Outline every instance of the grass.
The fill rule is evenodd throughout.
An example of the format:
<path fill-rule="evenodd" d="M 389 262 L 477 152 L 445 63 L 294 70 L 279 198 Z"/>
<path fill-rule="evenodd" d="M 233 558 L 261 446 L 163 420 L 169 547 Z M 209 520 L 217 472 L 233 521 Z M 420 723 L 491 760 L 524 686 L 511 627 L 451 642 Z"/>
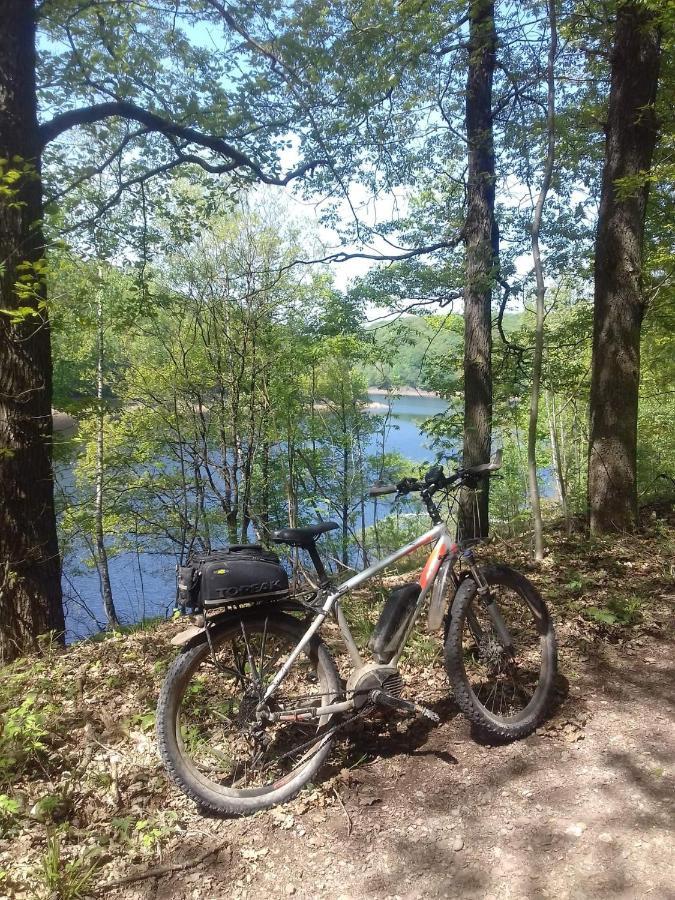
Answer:
<path fill-rule="evenodd" d="M 405 648 L 402 658 L 409 663 L 427 667 L 442 655 L 442 641 L 440 637 L 436 635 L 430 635 L 419 629 L 419 625 L 423 620 L 421 615 L 416 627 L 411 634 Z"/>
<path fill-rule="evenodd" d="M 124 635 L 129 635 L 145 631 L 151 631 L 155 629 L 157 625 L 167 620 L 164 616 L 157 616 L 143 619 L 139 622 L 135 623 L 121 625 L 117 628 L 113 629 L 107 629 L 96 633 L 85 639 L 88 643 L 97 643 L 106 641 L 117 638 Z"/>
<path fill-rule="evenodd" d="M 47 836 L 47 846 L 42 861 L 41 873 L 39 879 L 46 892 L 45 897 L 56 900 L 79 900 L 91 894 L 94 878 L 100 866 L 99 862 L 91 851 L 85 851 L 73 859 L 65 860 L 62 855 L 61 842 L 58 832 L 53 832 Z"/>

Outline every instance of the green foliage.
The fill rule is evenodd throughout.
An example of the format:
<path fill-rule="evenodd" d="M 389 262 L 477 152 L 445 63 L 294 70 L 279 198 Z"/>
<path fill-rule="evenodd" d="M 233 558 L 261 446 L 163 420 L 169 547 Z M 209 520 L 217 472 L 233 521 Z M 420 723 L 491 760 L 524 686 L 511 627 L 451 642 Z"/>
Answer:
<path fill-rule="evenodd" d="M 462 318 L 452 314 L 448 316 L 430 316 L 408 315 L 399 318 L 390 323 L 371 326 L 368 331 L 373 335 L 375 347 L 378 353 L 378 362 L 369 364 L 365 370 L 370 385 L 388 388 L 402 386 L 428 388 L 437 376 L 436 370 L 441 359 L 443 372 L 452 367 L 452 361 L 456 360 L 457 370 L 461 370 L 461 363 L 456 355 L 457 347 L 461 342 Z"/>
<path fill-rule="evenodd" d="M 105 371 L 106 393 L 109 400 L 114 394 L 121 374 L 132 362 L 133 345 L 129 340 L 129 332 L 153 315 L 153 310 L 148 307 L 132 273 L 99 260 L 92 262 L 85 261 L 72 252 L 60 251 L 51 256 L 48 277 L 49 306 L 53 337 L 54 377 L 54 405 L 59 409 L 79 415 L 92 409 L 96 390 L 97 344 L 98 335 L 97 306 L 100 299 L 102 308 L 102 326 L 105 342 Z"/>
<path fill-rule="evenodd" d="M 153 730 L 155 725 L 156 717 L 154 709 L 153 710 L 135 715 L 131 718 L 132 723 L 138 726 L 143 731 L 148 732 Z"/>
<path fill-rule="evenodd" d="M 47 893 L 45 897 L 57 900 L 79 900 L 90 895 L 96 873 L 100 867 L 100 863 L 90 851 L 86 851 L 71 859 L 64 859 L 62 849 L 61 838 L 58 832 L 54 831 L 48 835 L 46 850 L 42 862 L 41 881 Z"/>
<path fill-rule="evenodd" d="M 63 386 L 78 373 L 80 411 L 74 481 L 63 485 L 61 521 L 62 545 L 68 552 L 93 536 L 99 437 L 103 436 L 105 473 L 103 527 L 109 554 L 157 548 L 185 553 L 188 548 L 249 540 L 252 524 L 264 538 L 270 525 L 317 515 L 337 517 L 343 526 L 336 553 L 345 562 L 367 487 L 382 465 L 366 451 L 372 436 L 384 426 L 382 420 L 366 411 L 366 382 L 360 370 L 374 354 L 372 342 L 362 326 L 363 311 L 357 298 L 335 292 L 324 273 L 307 274 L 287 265 L 300 251 L 293 222 L 280 227 L 281 211 L 249 202 L 235 208 L 227 203 L 203 208 L 188 235 L 174 233 L 175 218 L 166 219 L 164 263 L 152 269 L 151 291 L 158 301 L 151 315 L 142 316 L 135 305 L 137 295 L 131 281 L 122 274 L 64 263 L 61 315 L 55 315 L 55 344 L 63 356 Z M 107 385 L 114 394 L 106 400 L 102 426 L 98 408 L 87 414 L 92 393 L 98 321 L 78 299 L 89 292 L 102 301 L 106 332 Z M 209 195 L 181 180 L 173 188 L 176 203 Z"/>
<path fill-rule="evenodd" d="M 643 617 L 641 612 L 642 602 L 639 598 L 614 596 L 607 602 L 606 606 L 600 607 L 593 606 L 583 609 L 583 615 L 590 620 L 600 624 L 617 625 L 624 627 L 631 627 L 641 622 Z"/>
<path fill-rule="evenodd" d="M 87 125 L 85 139 L 64 137 L 45 151 L 45 180 L 58 200 L 51 212 L 54 231 L 86 220 L 89 236 L 77 240 L 97 257 L 94 265 L 61 251 L 54 255 L 52 279 L 56 403 L 81 414 L 77 476 L 61 517 L 65 551 L 91 539 L 96 420 L 90 416 L 95 359 L 94 301 L 103 299 L 106 347 L 106 537 L 112 551 L 194 547 L 250 538 L 254 527 L 264 536 L 272 525 L 322 515 L 340 519 L 343 533 L 326 541 L 344 565 L 351 544 L 364 542 L 361 497 L 382 463 L 363 448 L 383 424 L 364 413 L 365 385 L 422 385 L 450 400 L 450 412 L 426 425 L 440 455 L 455 453 L 461 439 L 463 324 L 458 307 L 465 284 L 461 230 L 465 214 L 464 90 L 466 73 L 465 4 L 358 3 L 348 12 L 319 0 L 280 6 L 267 0 L 253 9 L 245 3 L 164 7 L 127 4 L 102 9 L 60 3 L 43 19 L 39 79 L 43 108 L 75 107 L 113 96 L 243 147 L 253 163 L 212 178 L 224 156 L 193 141 L 179 177 L 167 177 L 182 142 L 116 117 Z M 537 448 L 537 465 L 559 488 L 544 502 L 547 514 L 585 510 L 592 234 L 598 193 L 612 16 L 580 17 L 575 6 L 561 6 L 559 13 L 556 162 L 542 235 L 547 285 L 547 330 Z M 531 212 L 545 154 L 544 24 L 531 25 L 512 5 L 496 5 L 499 63 L 493 79 L 501 271 L 493 292 L 495 311 L 506 283 L 509 302 L 494 333 L 494 431 L 502 434 L 507 462 L 491 493 L 498 529 L 511 533 L 528 526 L 524 470 L 533 337 L 532 274 L 528 269 Z M 667 360 L 673 358 L 667 310 L 672 308 L 672 202 L 666 189 L 672 148 L 667 134 L 652 172 L 646 283 L 652 303 L 645 323 L 639 462 L 641 491 L 659 493 L 675 464 L 666 436 L 675 426 Z M 372 270 L 343 295 L 333 289 L 326 271 L 295 266 L 295 261 L 325 254 L 270 194 L 235 194 L 263 171 L 277 177 L 286 159 L 323 162 L 307 170 L 304 190 L 319 205 L 324 222 L 350 243 L 423 251 Z M 379 310 L 429 312 L 365 327 L 365 315 Z M 340 205 L 357 190 L 364 201 L 345 216 Z M 663 15 L 665 48 L 672 45 L 670 17 Z M 659 96 L 659 115 L 669 122 L 669 103 Z M 666 62 L 664 83 L 672 84 L 672 63 Z M 161 178 L 143 181 L 154 166 Z M 117 267 L 100 260 L 128 260 Z M 392 198 L 390 214 L 380 201 Z"/>
<path fill-rule="evenodd" d="M 160 851 L 162 846 L 177 830 L 178 814 L 173 810 L 169 809 L 147 818 L 137 819 L 130 815 L 116 817 L 111 820 L 111 827 L 120 842 L 139 849 L 144 855 L 150 855 Z"/>
<path fill-rule="evenodd" d="M 18 816 L 22 809 L 21 803 L 13 797 L 4 793 L 0 793 L 0 838 L 11 837 L 18 827 Z M 0 870 L 0 886 L 2 883 L 2 870 Z"/>
<path fill-rule="evenodd" d="M 377 524 L 369 528 L 367 534 L 367 545 L 379 548 L 378 552 L 385 556 L 408 543 L 429 527 L 429 520 L 426 512 L 407 512 L 397 511 L 377 519 Z M 410 474 L 409 468 L 406 474 Z"/>
<path fill-rule="evenodd" d="M 0 816 L 13 816 L 19 812 L 21 808 L 21 804 L 15 799 L 5 794 L 0 794 Z"/>
<path fill-rule="evenodd" d="M 139 820 L 134 824 L 133 835 L 143 852 L 149 854 L 158 851 L 169 836 L 175 832 L 178 815 L 174 810 L 168 810 L 152 818 Z"/>
<path fill-rule="evenodd" d="M 39 703 L 35 694 L 29 694 L 16 706 L 11 706 L 0 713 L 0 783 L 9 781 L 17 774 L 26 769 L 32 762 L 36 761 L 45 749 L 45 740 L 48 734 L 47 724 L 48 716 L 54 710 L 50 704 Z"/>
<path fill-rule="evenodd" d="M 423 629 L 423 619 L 419 619 L 417 627 L 413 631 L 403 653 L 403 659 L 417 666 L 429 666 L 438 661 L 442 654 L 442 644 L 437 635 L 426 634 L 420 629 L 420 625 Z"/>
<path fill-rule="evenodd" d="M 675 333 L 675 294 L 672 288 L 665 285 L 647 314 L 643 328 L 641 347 L 641 371 L 640 400 L 638 418 L 638 475 L 641 494 L 648 497 L 673 495 L 672 483 L 667 479 L 675 477 L 675 444 L 672 439 L 675 429 Z"/>
<path fill-rule="evenodd" d="M 34 163 L 18 155 L 14 155 L 11 159 L 4 157 L 0 157 L 0 201 L 6 210 L 21 210 L 26 204 L 22 194 L 29 183 L 37 181 L 39 177 Z M 37 266 L 36 271 L 43 272 L 46 264 L 44 260 L 40 260 L 32 264 L 27 262 L 19 263 L 16 268 L 19 273 L 33 271 L 33 266 Z"/>

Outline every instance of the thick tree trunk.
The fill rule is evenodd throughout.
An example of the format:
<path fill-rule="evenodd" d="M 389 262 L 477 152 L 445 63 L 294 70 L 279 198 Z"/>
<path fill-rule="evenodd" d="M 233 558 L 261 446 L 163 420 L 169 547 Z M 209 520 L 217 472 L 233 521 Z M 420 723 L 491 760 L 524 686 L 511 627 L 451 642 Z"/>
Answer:
<path fill-rule="evenodd" d="M 492 418 L 491 331 L 491 298 L 498 257 L 498 232 L 494 214 L 495 192 L 495 167 L 492 112 L 492 86 L 496 52 L 496 38 L 493 0 L 474 0 L 470 5 L 470 27 L 469 58 L 466 93 L 466 127 L 468 146 L 467 214 L 465 228 L 466 268 L 464 350 L 464 467 L 489 462 Z M 472 495 L 467 493 L 462 497 L 461 514 L 461 529 L 463 538 L 486 536 L 488 532 L 488 497 L 489 479 L 485 476 L 478 497 L 477 509 Z"/>
<path fill-rule="evenodd" d="M 588 472 L 588 493 L 591 531 L 596 534 L 633 528 L 637 522 L 637 484 L 636 473 L 638 396 L 640 368 L 640 334 L 644 308 L 642 277 L 643 240 L 648 183 L 641 178 L 639 186 L 619 188 L 616 180 L 642 176 L 650 170 L 657 132 L 654 108 L 659 75 L 660 35 L 652 13 L 644 6 L 632 3 L 619 6 L 613 48 L 605 159 L 595 252 L 595 285 Z"/>
<path fill-rule="evenodd" d="M 35 79 L 35 34 L 33 4 L 24 0 L 1 0 L 0 5 L 0 169 L 0 311 L 0 660 L 6 661 L 36 646 L 37 636 L 51 630 L 63 635 L 64 623 L 53 491 L 51 399 L 52 375 L 49 328 L 44 303 L 45 297 L 40 166 Z"/>

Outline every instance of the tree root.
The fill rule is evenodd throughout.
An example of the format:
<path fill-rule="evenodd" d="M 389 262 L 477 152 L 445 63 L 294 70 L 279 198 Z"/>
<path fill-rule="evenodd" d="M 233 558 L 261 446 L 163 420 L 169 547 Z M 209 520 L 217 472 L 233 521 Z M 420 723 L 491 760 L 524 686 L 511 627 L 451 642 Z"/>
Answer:
<path fill-rule="evenodd" d="M 172 873 L 189 869 L 197 866 L 203 862 L 210 856 L 218 852 L 228 845 L 226 841 L 203 852 L 198 856 L 186 861 L 161 865 L 141 872 L 133 873 L 118 879 L 104 883 L 96 889 L 101 893 L 132 883 L 153 878 L 160 878 Z"/>

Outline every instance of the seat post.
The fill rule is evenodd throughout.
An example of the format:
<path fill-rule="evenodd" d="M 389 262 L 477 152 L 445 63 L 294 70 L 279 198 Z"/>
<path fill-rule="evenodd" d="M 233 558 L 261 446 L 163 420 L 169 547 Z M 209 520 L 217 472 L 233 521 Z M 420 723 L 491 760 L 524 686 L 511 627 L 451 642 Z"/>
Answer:
<path fill-rule="evenodd" d="M 328 586 L 329 582 L 324 566 L 318 552 L 315 540 L 310 540 L 310 541 L 300 546 L 307 550 L 319 578 L 319 586 L 323 588 Z"/>

